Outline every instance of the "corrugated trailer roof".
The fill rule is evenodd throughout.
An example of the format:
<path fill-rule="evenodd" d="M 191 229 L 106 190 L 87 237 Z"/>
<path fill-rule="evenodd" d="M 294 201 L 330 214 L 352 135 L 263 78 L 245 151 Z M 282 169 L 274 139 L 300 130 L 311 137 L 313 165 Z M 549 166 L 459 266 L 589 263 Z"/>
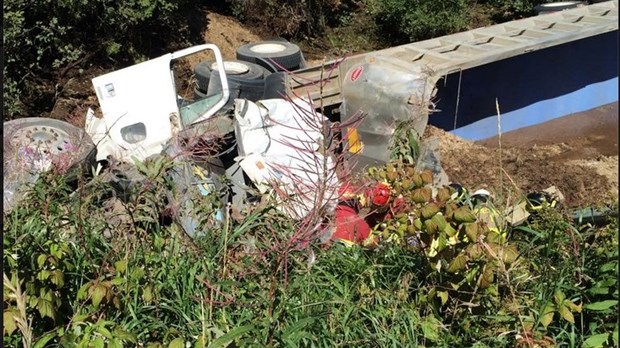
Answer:
<path fill-rule="evenodd" d="M 339 104 L 342 100 L 340 95 L 341 87 L 340 74 L 344 75 L 350 67 L 363 61 L 370 55 L 387 56 L 409 63 L 419 63 L 425 65 L 438 76 L 442 76 L 511 57 L 605 33 L 618 30 L 618 0 L 614 0 L 513 21 L 435 38 L 348 57 L 342 61 L 337 69 L 330 68 L 339 62 L 331 61 L 324 65 L 298 70 L 287 75 L 286 85 L 289 96 L 310 96 L 316 105 L 331 106 Z"/>

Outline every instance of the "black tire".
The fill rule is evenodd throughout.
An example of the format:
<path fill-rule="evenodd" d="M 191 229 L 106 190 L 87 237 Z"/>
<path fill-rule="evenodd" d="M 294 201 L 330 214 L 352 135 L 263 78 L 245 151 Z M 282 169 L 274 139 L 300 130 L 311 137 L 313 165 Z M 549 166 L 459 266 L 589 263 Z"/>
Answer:
<path fill-rule="evenodd" d="M 194 90 L 194 99 L 197 100 L 206 98 L 208 96 L 206 92 L 201 91 L 198 87 L 195 87 Z"/>
<path fill-rule="evenodd" d="M 537 15 L 546 14 L 564 10 L 569 9 L 576 8 L 580 6 L 584 5 L 584 3 L 580 1 L 562 1 L 564 2 L 549 3 L 537 5 L 534 9 Z"/>
<path fill-rule="evenodd" d="M 270 75 L 265 79 L 265 86 L 263 95 L 262 99 L 286 98 L 286 92 L 285 81 L 287 73 L 285 72 L 278 72 Z"/>
<path fill-rule="evenodd" d="M 211 68 L 210 68 L 214 61 L 208 60 L 206 61 L 202 61 L 195 65 L 194 70 L 194 75 L 196 79 L 197 84 L 197 88 L 203 92 L 206 92 L 208 85 L 211 72 Z"/>
<path fill-rule="evenodd" d="M 251 43 L 243 45 L 236 50 L 236 59 L 255 63 L 257 58 L 263 58 L 270 62 L 272 60 L 277 64 L 273 64 L 279 70 L 287 70 L 291 71 L 299 68 L 302 62 L 302 56 L 300 48 L 296 45 L 286 41 L 273 40 L 271 41 L 263 41 L 256 43 Z"/>
<path fill-rule="evenodd" d="M 265 82 L 264 78 L 258 79 L 249 79 L 244 76 L 238 75 L 226 75 L 228 82 L 228 88 L 230 91 L 230 96 L 228 99 L 228 103 L 224 106 L 227 108 L 232 106 L 236 98 L 245 99 L 252 101 L 262 100 L 265 89 Z M 222 89 L 222 84 L 220 80 L 220 76 L 217 71 L 213 71 L 209 80 L 209 87 L 207 90 L 207 95 L 213 95 L 220 92 Z M 260 68 L 264 70 L 261 66 Z"/>
<path fill-rule="evenodd" d="M 277 67 L 272 64 L 271 62 L 264 58 L 256 58 L 255 63 L 260 66 L 261 66 L 271 73 L 275 73 L 279 71 L 278 70 Z"/>
<path fill-rule="evenodd" d="M 248 80 L 261 80 L 270 73 L 261 66 L 250 62 L 237 60 L 224 60 L 225 71 L 227 76 L 232 75 Z M 202 93 L 207 93 L 211 74 L 215 69 L 214 65 L 216 62 L 212 60 L 206 60 L 195 65 L 194 72 L 197 83 L 197 87 Z"/>

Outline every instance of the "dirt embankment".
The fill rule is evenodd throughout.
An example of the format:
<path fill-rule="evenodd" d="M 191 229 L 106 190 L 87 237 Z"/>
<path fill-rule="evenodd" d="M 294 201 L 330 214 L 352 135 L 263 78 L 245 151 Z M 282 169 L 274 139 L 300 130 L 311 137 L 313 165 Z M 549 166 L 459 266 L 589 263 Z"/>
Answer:
<path fill-rule="evenodd" d="M 576 207 L 614 202 L 618 200 L 618 102 L 599 108 L 501 135 L 502 147 L 500 151 L 497 137 L 476 143 L 467 141 L 430 126 L 425 136 L 436 136 L 440 138 L 440 148 L 442 164 L 451 180 L 472 189 L 484 188 L 499 192 L 517 194 L 543 189 L 553 185 L 559 188 L 565 196 L 567 206 Z"/>

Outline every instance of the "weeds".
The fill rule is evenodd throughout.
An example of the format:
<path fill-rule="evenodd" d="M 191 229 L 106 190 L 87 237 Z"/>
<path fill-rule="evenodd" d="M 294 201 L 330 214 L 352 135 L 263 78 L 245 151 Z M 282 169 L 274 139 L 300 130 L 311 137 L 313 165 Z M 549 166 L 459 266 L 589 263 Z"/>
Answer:
<path fill-rule="evenodd" d="M 29 199 L 5 216 L 3 232 L 5 346 L 64 346 L 225 347 L 281 346 L 294 347 L 372 347 L 411 346 L 446 347 L 462 346 L 491 347 L 577 346 L 592 347 L 617 344 L 618 252 L 617 220 L 605 227 L 577 226 L 560 211 L 547 209 L 538 212 L 531 222 L 518 228 L 501 227 L 498 234 L 472 218 L 471 211 L 450 206 L 451 192 L 441 189 L 427 198 L 430 176 L 416 172 L 411 164 L 394 162 L 372 174 L 399 189 L 406 202 L 405 214 L 385 218 L 376 231 L 382 240 L 375 249 L 334 245 L 328 248 L 311 240 L 305 248 L 293 248 L 291 242 L 300 240 L 300 226 L 266 201 L 236 213 L 231 207 L 217 206 L 206 196 L 192 198 L 204 221 L 212 219 L 214 209 L 222 209 L 223 218 L 220 224 L 204 224 L 204 232 L 192 239 L 168 217 L 168 190 L 175 185 L 166 175 L 174 166 L 169 158 L 137 164 L 145 180 L 132 188 L 126 203 L 112 210 L 104 203 L 113 189 L 95 178 L 77 201 L 62 177 L 44 175 L 30 188 Z M 456 231 L 454 243 L 433 243 L 435 239 L 451 240 L 449 225 Z M 408 244 L 409 230 L 420 232 L 418 243 Z M 446 219 L 444 229 L 437 228 L 444 223 L 434 216 L 440 211 Z M 438 211 L 431 215 L 430 203 L 437 205 Z M 119 208 L 123 221 L 118 221 Z"/>

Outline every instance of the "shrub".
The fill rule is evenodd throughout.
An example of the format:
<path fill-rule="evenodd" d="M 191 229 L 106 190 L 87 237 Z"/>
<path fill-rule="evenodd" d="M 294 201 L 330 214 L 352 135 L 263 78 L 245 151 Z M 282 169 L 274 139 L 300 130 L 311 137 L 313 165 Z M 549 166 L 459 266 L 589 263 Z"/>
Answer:
<path fill-rule="evenodd" d="M 329 248 L 313 245 L 301 250 L 292 248 L 299 226 L 266 200 L 239 213 L 228 206 L 222 225 L 205 228 L 205 235 L 190 241 L 179 226 L 165 219 L 170 204 L 166 196 L 175 183 L 162 174 L 173 166 L 165 158 L 136 165 L 146 181 L 130 186 L 130 195 L 118 206 L 110 208 L 110 186 L 97 177 L 75 191 L 60 177 L 45 174 L 31 187 L 28 198 L 3 219 L 4 346 L 91 346 L 195 347 L 216 346 L 255 347 L 330 347 L 341 346 L 374 347 L 407 346 L 449 347 L 618 346 L 618 225 L 615 217 L 608 227 L 577 226 L 559 211 L 543 210 L 526 226 L 502 229 L 499 235 L 476 222 L 466 206 L 453 210 L 448 203 L 441 207 L 443 222 L 428 201 L 440 206 L 452 193 L 440 188 L 433 199 L 429 189 L 429 172 L 416 173 L 410 166 L 395 162 L 372 170 L 373 176 L 390 184 L 402 196 L 408 214 L 388 217 L 375 229 L 380 241 L 374 250 L 333 244 Z M 208 196 L 194 197 L 197 216 L 213 216 L 213 205 Z M 432 248 L 437 239 L 437 253 L 419 250 L 423 243 Z M 411 235 L 409 226 L 421 230 Z M 406 237 L 418 236 L 416 244 Z"/>
<path fill-rule="evenodd" d="M 397 44 L 418 41 L 457 32 L 466 28 L 469 19 L 468 0 L 447 0 L 443 1 L 423 0 L 368 0 L 372 5 L 374 17 L 381 31 L 380 35 L 384 36 L 388 41 Z"/>
<path fill-rule="evenodd" d="M 4 22 L 3 41 L 5 56 L 4 76 L 5 80 L 3 94 L 5 101 L 3 112 L 5 119 L 18 117 L 31 102 L 38 99 L 51 105 L 56 91 L 50 90 L 42 90 L 42 84 L 49 80 L 55 80 L 52 86 L 72 67 L 90 61 L 95 57 L 105 55 L 104 62 L 117 62 L 141 60 L 168 47 L 173 43 L 182 42 L 190 38 L 188 20 L 183 13 L 192 3 L 187 0 L 157 0 L 112 2 L 105 0 L 88 1 L 66 0 L 53 1 L 47 0 L 32 1 L 15 0 L 3 2 Z"/>
<path fill-rule="evenodd" d="M 321 35 L 327 27 L 339 24 L 347 14 L 353 11 L 357 6 L 354 0 L 308 0 L 296 1 L 274 0 L 231 0 L 231 6 L 234 14 L 243 21 L 268 30 L 273 34 L 287 38 L 312 38 Z"/>
<path fill-rule="evenodd" d="M 492 19 L 497 22 L 503 22 L 513 20 L 530 16 L 534 14 L 534 7 L 540 3 L 547 2 L 554 2 L 552 1 L 522 0 L 487 0 L 482 3 L 486 3 L 493 8 Z"/>

